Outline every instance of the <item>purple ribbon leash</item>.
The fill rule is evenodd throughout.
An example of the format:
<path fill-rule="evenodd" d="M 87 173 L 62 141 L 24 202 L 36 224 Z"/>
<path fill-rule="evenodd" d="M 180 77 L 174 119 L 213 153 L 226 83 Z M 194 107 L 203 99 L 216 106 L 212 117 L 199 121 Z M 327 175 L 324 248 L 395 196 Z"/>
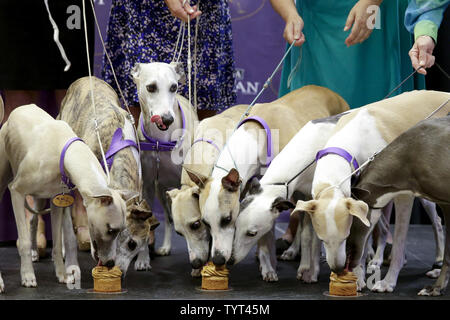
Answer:
<path fill-rule="evenodd" d="M 66 152 L 69 147 L 73 142 L 78 141 L 84 142 L 81 138 L 77 137 L 72 137 L 74 138 L 69 139 L 64 146 L 60 156 L 60 160 L 59 165 L 60 169 L 61 179 L 67 186 L 69 189 L 73 189 L 76 185 L 72 184 L 69 178 L 65 173 L 64 166 L 64 160 Z"/>
<path fill-rule="evenodd" d="M 140 118 L 141 126 L 141 130 L 147 142 L 141 142 L 139 143 L 141 150 L 148 151 L 172 151 L 175 147 L 177 145 L 177 141 L 163 141 L 150 137 L 146 132 L 144 126 L 144 122 L 142 118 L 143 117 L 142 112 Z M 180 142 L 183 138 L 186 130 L 185 117 L 184 112 L 178 100 L 177 102 L 182 116 L 182 125 L 183 133 L 180 139 Z"/>
<path fill-rule="evenodd" d="M 268 167 L 270 164 L 273 158 L 272 153 L 272 140 L 270 127 L 268 125 L 265 120 L 258 116 L 253 116 L 245 119 L 240 122 L 237 127 L 239 128 L 242 124 L 248 121 L 255 121 L 261 124 L 266 132 L 267 140 L 267 164 L 264 166 Z"/>
<path fill-rule="evenodd" d="M 356 170 L 360 167 L 356 159 L 349 153 L 345 150 L 341 148 L 335 147 L 330 147 L 319 151 L 316 155 L 316 162 L 321 158 L 326 155 L 329 154 L 334 154 L 338 155 L 342 157 L 354 167 L 354 170 Z"/>
<path fill-rule="evenodd" d="M 105 155 L 106 160 L 108 167 L 109 171 L 111 169 L 114 159 L 115 154 L 125 148 L 130 146 L 135 148 L 138 149 L 137 145 L 134 141 L 126 139 L 122 139 L 122 128 L 117 128 L 113 136 L 111 141 L 110 146 Z M 106 172 L 104 165 L 104 163 L 101 159 L 100 163 L 102 166 L 105 172 Z"/>

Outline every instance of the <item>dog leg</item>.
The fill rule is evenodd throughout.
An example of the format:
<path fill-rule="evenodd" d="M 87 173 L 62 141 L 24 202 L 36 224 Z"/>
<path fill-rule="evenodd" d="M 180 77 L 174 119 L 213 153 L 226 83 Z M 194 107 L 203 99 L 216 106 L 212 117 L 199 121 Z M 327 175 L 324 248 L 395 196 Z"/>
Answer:
<path fill-rule="evenodd" d="M 303 281 L 307 283 L 311 283 L 312 274 L 311 273 L 311 267 L 312 261 L 311 257 L 312 251 L 312 235 L 310 226 L 311 222 L 309 218 L 308 214 L 303 214 L 303 217 L 299 219 L 299 226 L 297 232 L 298 233 L 301 229 L 300 233 L 301 241 L 300 240 L 301 246 L 301 256 L 300 263 L 299 267 L 297 271 L 297 279 Z"/>
<path fill-rule="evenodd" d="M 31 254 L 31 245 L 30 234 L 27 225 L 25 210 L 24 204 L 25 196 L 10 188 L 11 193 L 11 197 L 14 213 L 18 234 L 19 241 L 18 246 L 19 252 L 21 259 L 21 281 L 23 286 L 28 287 L 37 287 L 36 279 L 32 263 Z"/>
<path fill-rule="evenodd" d="M 404 264 L 405 254 L 405 248 L 406 240 L 411 214 L 414 199 L 413 196 L 407 195 L 400 195 L 394 199 L 396 211 L 396 217 L 394 238 L 392 252 L 392 257 L 390 266 L 388 272 L 383 280 L 376 282 L 371 290 L 375 292 L 393 292 L 396 284 L 399 273 Z"/>
<path fill-rule="evenodd" d="M 72 222 L 75 228 L 74 228 L 76 235 L 78 246 L 79 251 L 90 251 L 91 246 L 90 243 L 90 237 L 89 232 L 87 214 L 85 206 L 84 208 L 83 200 L 78 190 L 75 190 L 75 200 L 74 204 L 71 208 Z"/>
<path fill-rule="evenodd" d="M 62 209 L 64 213 L 63 220 L 63 233 L 65 253 L 66 282 L 66 283 L 70 284 L 74 284 L 76 289 L 80 289 L 81 279 L 81 271 L 79 267 L 77 253 L 77 241 L 72 222 L 71 212 L 71 208 L 70 207 Z"/>
<path fill-rule="evenodd" d="M 56 207 L 52 202 L 51 207 L 51 215 L 52 237 L 53 243 L 52 254 L 52 258 L 54 263 L 56 276 L 59 283 L 66 283 L 66 276 L 63 258 L 62 251 L 62 227 L 63 213 L 63 209 Z"/>
<path fill-rule="evenodd" d="M 383 263 L 384 257 L 384 253 L 386 245 L 387 238 L 389 231 L 389 222 L 386 217 L 390 216 L 393 206 L 393 201 L 391 201 L 382 209 L 382 213 L 379 220 L 375 227 L 378 230 L 377 248 L 375 255 L 372 260 L 368 264 L 367 269 L 375 271 L 381 267 Z"/>
<path fill-rule="evenodd" d="M 303 229 L 301 221 L 299 221 L 294 239 L 292 243 L 288 249 L 284 251 L 280 257 L 281 260 L 290 261 L 294 260 L 297 256 L 299 253 L 300 248 L 301 244 L 301 239 L 302 229 Z M 299 220 L 302 220 L 301 216 L 300 218 L 299 216 Z"/>
<path fill-rule="evenodd" d="M 38 219 L 38 215 L 30 213 L 30 222 L 29 220 L 30 230 L 31 249 L 31 253 L 32 261 L 35 262 L 39 261 L 39 256 L 37 244 L 37 235 Z"/>
<path fill-rule="evenodd" d="M 274 282 L 278 281 L 276 270 L 276 264 L 274 267 L 271 260 L 272 260 L 271 256 L 276 248 L 270 249 L 274 244 L 275 240 L 273 231 L 270 231 L 263 236 L 258 242 L 259 252 L 260 270 L 264 281 L 269 282 Z"/>
<path fill-rule="evenodd" d="M 435 283 L 431 286 L 426 287 L 419 292 L 418 295 L 427 296 L 438 296 L 442 294 L 445 290 L 447 286 L 449 280 L 450 272 L 450 226 L 449 228 L 450 222 L 450 205 L 440 205 L 444 214 L 444 218 L 446 227 L 445 244 L 445 249 L 444 262 L 439 277 Z"/>
<path fill-rule="evenodd" d="M 1 275 L 1 271 L 0 273 L 0 293 L 4 293 L 5 292 L 5 288 L 3 280 Z"/>
<path fill-rule="evenodd" d="M 440 273 L 443 262 L 444 256 L 444 248 L 445 244 L 444 233 L 442 225 L 441 220 L 437 213 L 435 204 L 423 198 L 418 198 L 424 208 L 430 219 L 435 237 L 436 251 L 435 261 L 433 265 L 431 270 L 426 273 L 427 276 L 431 278 L 438 278 Z"/>
<path fill-rule="evenodd" d="M 165 191 L 161 186 L 158 186 L 156 190 L 157 195 L 158 199 L 162 205 L 164 210 L 165 223 L 164 226 L 164 237 L 162 246 L 156 250 L 156 254 L 160 256 L 165 256 L 170 255 L 172 230 L 171 226 L 170 211 Z"/>
<path fill-rule="evenodd" d="M 144 245 L 139 252 L 135 263 L 135 270 L 140 271 L 144 271 L 151 270 L 150 260 L 149 249 L 147 245 Z"/>

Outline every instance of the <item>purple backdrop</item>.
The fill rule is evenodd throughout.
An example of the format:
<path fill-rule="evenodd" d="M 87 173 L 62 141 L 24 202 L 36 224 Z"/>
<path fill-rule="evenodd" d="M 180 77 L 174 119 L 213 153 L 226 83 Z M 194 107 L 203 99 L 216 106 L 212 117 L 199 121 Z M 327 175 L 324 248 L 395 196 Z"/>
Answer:
<path fill-rule="evenodd" d="M 276 66 L 283 55 L 285 43 L 282 37 L 282 33 L 284 26 L 282 19 L 272 10 L 269 0 L 229 0 L 232 18 L 234 47 L 236 67 L 236 76 L 237 104 L 251 102 L 259 91 Z M 8 241 L 18 239 L 8 191 L 0 205 L 0 241 Z M 96 10 L 103 36 L 105 40 L 111 0 L 95 0 Z M 266 102 L 276 99 L 279 85 L 280 73 L 278 73 L 270 87 L 266 89 L 258 102 Z M 96 32 L 96 46 L 94 62 L 94 74 L 100 76 L 103 52 L 102 45 Z M 50 239 L 49 223 L 47 223 L 47 234 Z M 156 206 L 153 211 L 160 212 L 160 207 Z"/>

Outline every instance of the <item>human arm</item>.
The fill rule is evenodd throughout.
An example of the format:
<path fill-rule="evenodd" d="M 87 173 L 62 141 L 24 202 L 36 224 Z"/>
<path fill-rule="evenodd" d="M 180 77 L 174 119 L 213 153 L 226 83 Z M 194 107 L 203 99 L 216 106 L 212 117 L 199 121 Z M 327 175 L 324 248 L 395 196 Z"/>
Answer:
<path fill-rule="evenodd" d="M 164 0 L 170 11 L 172 15 L 186 22 L 188 21 L 188 16 L 192 20 L 199 16 L 202 12 L 198 9 L 196 5 L 192 7 L 190 5 L 188 1 L 182 0 Z"/>
<path fill-rule="evenodd" d="M 367 39 L 371 35 L 374 26 L 370 26 L 369 19 L 374 15 L 374 11 L 368 10 L 370 6 L 375 6 L 379 7 L 383 0 L 359 0 L 354 6 L 349 13 L 345 24 L 344 31 L 348 31 L 352 27 L 351 33 L 348 36 L 345 41 L 345 45 L 349 46 L 361 43 Z"/>
<path fill-rule="evenodd" d="M 297 40 L 294 46 L 301 46 L 305 41 L 305 37 L 302 31 L 304 26 L 303 20 L 297 11 L 295 4 L 293 0 L 270 0 L 273 8 L 281 17 L 286 23 L 283 35 L 284 39 L 290 44 L 295 40 Z"/>

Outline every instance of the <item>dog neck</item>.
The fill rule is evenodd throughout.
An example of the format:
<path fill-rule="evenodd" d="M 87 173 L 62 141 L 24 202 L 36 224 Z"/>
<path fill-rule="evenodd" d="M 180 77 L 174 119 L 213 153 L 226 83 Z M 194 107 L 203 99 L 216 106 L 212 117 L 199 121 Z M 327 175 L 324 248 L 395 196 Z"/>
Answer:
<path fill-rule="evenodd" d="M 101 194 L 108 189 L 107 178 L 98 160 L 85 143 L 81 142 L 75 142 L 67 149 L 64 161 L 64 167 L 67 174 L 74 185 L 75 185 L 82 195 L 94 195 Z"/>

